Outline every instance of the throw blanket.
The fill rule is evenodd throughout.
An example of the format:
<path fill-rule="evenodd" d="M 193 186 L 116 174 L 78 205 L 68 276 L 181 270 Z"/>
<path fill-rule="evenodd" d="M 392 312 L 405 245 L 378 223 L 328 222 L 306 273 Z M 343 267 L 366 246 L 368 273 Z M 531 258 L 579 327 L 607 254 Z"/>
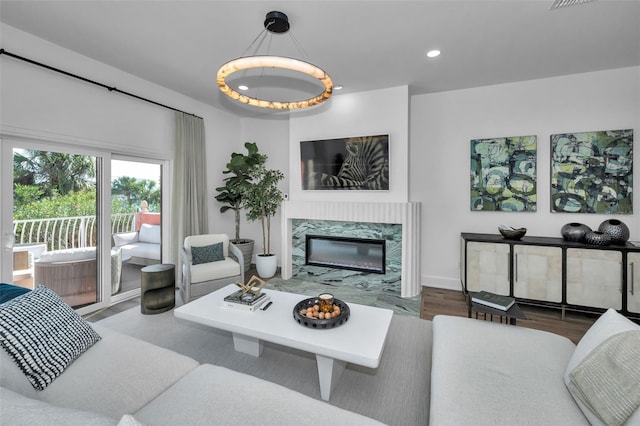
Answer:
<path fill-rule="evenodd" d="M 640 331 L 635 330 L 615 334 L 596 347 L 570 374 L 570 387 L 573 393 L 607 425 L 623 425 L 628 418 L 640 405 Z"/>

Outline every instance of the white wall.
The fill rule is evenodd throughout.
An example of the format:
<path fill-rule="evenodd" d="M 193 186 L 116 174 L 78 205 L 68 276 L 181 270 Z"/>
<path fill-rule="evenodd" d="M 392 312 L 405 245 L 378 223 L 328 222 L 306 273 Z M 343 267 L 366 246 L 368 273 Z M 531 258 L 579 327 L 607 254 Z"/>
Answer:
<path fill-rule="evenodd" d="M 550 135 L 557 133 L 634 128 L 636 147 L 640 139 L 640 67 L 628 68 L 434 94 L 415 96 L 411 98 L 410 189 L 410 200 L 422 202 L 422 263 L 423 285 L 459 289 L 459 236 L 461 232 L 497 233 L 497 226 L 502 223 L 528 228 L 527 235 L 559 237 L 562 225 L 569 222 L 581 222 L 595 228 L 609 216 L 592 214 L 563 214 L 550 212 Z M 537 213 L 483 212 L 470 212 L 469 178 L 470 174 L 470 139 L 515 136 L 520 135 L 538 135 Z M 633 215 L 616 216 L 630 227 L 631 240 L 640 240 L 640 205 L 636 194 Z M 634 182 L 640 175 L 639 149 L 634 154 Z"/>
<path fill-rule="evenodd" d="M 326 108 L 319 109 L 308 115 L 291 115 L 290 123 L 289 170 L 290 177 L 289 188 L 290 199 L 297 201 L 306 200 L 404 202 L 408 202 L 408 155 L 409 137 L 408 116 L 409 107 L 408 86 L 402 86 L 393 88 L 336 96 L 332 98 Z M 390 180 L 390 191 L 334 191 L 302 190 L 300 160 L 300 141 L 373 135 L 389 134 Z"/>
<path fill-rule="evenodd" d="M 75 146 L 94 148 L 108 152 L 152 157 L 157 159 L 172 160 L 174 152 L 174 115 L 173 111 L 117 93 L 2 55 L 0 61 L 0 133 L 6 141 L 8 137 L 23 137 Z M 23 56 L 197 115 L 204 118 L 207 150 L 209 188 L 215 187 L 227 161 L 229 147 L 240 141 L 240 120 L 235 116 L 71 51 L 1 23 L 0 30 L 2 46 L 6 51 Z M 210 189 L 209 219 L 212 228 L 216 228 L 219 207 Z M 11 212 L 3 215 L 10 218 Z"/>

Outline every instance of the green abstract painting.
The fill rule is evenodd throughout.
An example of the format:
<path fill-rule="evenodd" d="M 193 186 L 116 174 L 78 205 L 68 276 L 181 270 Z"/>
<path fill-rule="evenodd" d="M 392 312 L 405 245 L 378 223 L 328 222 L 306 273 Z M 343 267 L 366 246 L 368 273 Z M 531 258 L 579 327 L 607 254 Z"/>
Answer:
<path fill-rule="evenodd" d="M 633 214 L 632 190 L 633 186 L 633 129 L 615 130 L 557 134 L 551 135 L 551 212 L 617 214 Z"/>
<path fill-rule="evenodd" d="M 498 211 L 521 212 L 535 212 L 537 207 L 537 136 L 517 136 L 488 139 L 475 139 L 471 141 L 470 207 L 472 211 Z"/>

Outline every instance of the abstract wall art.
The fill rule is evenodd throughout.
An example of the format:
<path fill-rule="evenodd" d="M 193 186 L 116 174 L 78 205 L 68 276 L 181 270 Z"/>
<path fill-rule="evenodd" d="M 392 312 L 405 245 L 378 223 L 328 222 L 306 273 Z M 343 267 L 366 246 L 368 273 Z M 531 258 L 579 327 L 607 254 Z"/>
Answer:
<path fill-rule="evenodd" d="M 616 130 L 555 134 L 551 135 L 551 212 L 610 214 L 633 214 L 632 190 L 633 186 L 633 129 Z"/>
<path fill-rule="evenodd" d="M 521 212 L 535 212 L 537 208 L 537 136 L 521 136 L 471 140 L 470 207 L 472 211 L 498 211 Z"/>
<path fill-rule="evenodd" d="M 301 141 L 301 166 L 302 190 L 389 190 L 389 135 L 376 135 L 323 140 Z"/>

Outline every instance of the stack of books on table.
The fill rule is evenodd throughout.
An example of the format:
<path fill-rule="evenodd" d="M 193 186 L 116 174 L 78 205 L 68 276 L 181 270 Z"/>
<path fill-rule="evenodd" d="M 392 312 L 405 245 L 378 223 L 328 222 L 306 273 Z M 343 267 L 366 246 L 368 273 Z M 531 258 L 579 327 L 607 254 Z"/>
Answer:
<path fill-rule="evenodd" d="M 225 297 L 223 302 L 223 306 L 230 308 L 247 311 L 254 311 L 258 309 L 271 299 L 269 295 L 263 292 L 257 295 L 250 293 L 245 293 L 241 290 L 239 290 Z"/>
<path fill-rule="evenodd" d="M 472 302 L 505 311 L 509 310 L 515 303 L 515 299 L 511 297 L 496 294 L 484 291 L 476 292 L 472 297 Z"/>

